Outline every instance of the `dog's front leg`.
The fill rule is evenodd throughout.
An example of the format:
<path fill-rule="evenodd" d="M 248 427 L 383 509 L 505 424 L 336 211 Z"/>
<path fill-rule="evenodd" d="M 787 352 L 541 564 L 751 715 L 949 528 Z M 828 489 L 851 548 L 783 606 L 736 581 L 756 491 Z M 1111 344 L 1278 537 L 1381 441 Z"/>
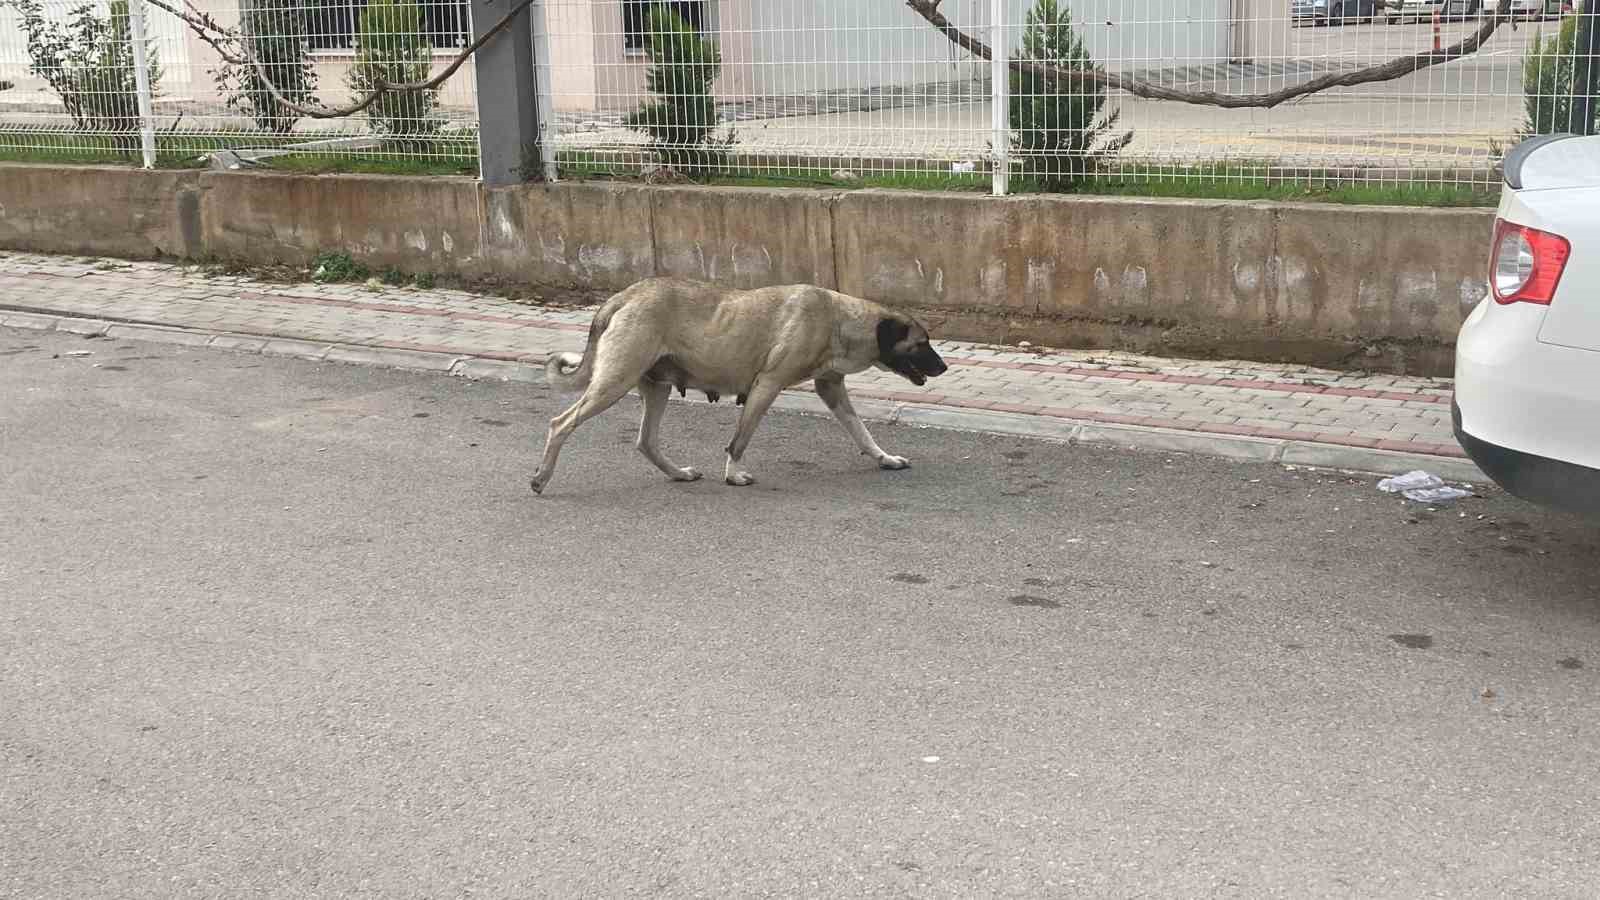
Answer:
<path fill-rule="evenodd" d="M 748 393 L 734 437 L 727 450 L 724 479 L 728 485 L 741 486 L 753 484 L 756 479 L 749 473 L 741 469 L 739 464 L 760 420 L 784 387 L 779 381 L 766 377 L 760 377 Z"/>
<path fill-rule="evenodd" d="M 895 470 L 908 468 L 910 464 L 906 458 L 889 454 L 878 445 L 854 409 L 847 392 L 842 377 L 826 378 L 815 379 L 815 391 L 853 439 L 862 452 L 875 460 L 881 468 Z"/>

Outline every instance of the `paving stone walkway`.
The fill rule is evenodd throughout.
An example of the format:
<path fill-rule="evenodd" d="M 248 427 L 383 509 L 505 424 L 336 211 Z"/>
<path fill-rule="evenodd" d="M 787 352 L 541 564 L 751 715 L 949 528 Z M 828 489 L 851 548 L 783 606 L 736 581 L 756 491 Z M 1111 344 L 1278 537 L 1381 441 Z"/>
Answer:
<path fill-rule="evenodd" d="M 943 340 L 937 344 L 952 369 L 920 389 L 889 373 L 870 371 L 849 379 L 853 396 L 920 408 L 983 411 L 1025 417 L 1223 437 L 1249 438 L 1458 459 L 1464 456 L 1450 433 L 1450 380 L 1340 372 L 1290 365 L 1169 359 L 1122 353 L 994 346 Z M 41 315 L 160 326 L 203 332 L 436 354 L 456 358 L 539 365 L 554 350 L 582 351 L 589 310 L 548 307 L 462 291 L 350 285 L 281 284 L 211 273 L 196 266 L 0 253 L 0 323 L 38 327 Z M 26 314 L 30 322 L 6 321 L 11 313 Z"/>

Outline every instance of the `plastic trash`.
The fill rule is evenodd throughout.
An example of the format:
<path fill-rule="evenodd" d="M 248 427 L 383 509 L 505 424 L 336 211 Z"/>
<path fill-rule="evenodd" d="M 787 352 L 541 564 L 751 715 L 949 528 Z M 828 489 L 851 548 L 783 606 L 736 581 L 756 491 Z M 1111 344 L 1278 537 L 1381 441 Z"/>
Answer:
<path fill-rule="evenodd" d="M 1408 499 L 1416 502 L 1431 503 L 1444 503 L 1467 497 L 1473 494 L 1469 491 L 1449 486 L 1437 487 L 1404 491 L 1402 495 Z"/>
<path fill-rule="evenodd" d="M 1441 478 L 1421 470 L 1414 470 L 1403 475 L 1383 479 L 1377 484 L 1380 490 L 1390 493 L 1399 493 L 1408 500 L 1424 503 L 1445 503 L 1473 495 L 1472 491 L 1447 485 Z"/>
<path fill-rule="evenodd" d="M 1421 470 L 1414 470 L 1403 475 L 1383 479 L 1378 484 L 1379 490 L 1389 493 L 1403 493 L 1409 491 L 1433 489 L 1444 486 L 1443 480 L 1431 474 Z"/>
<path fill-rule="evenodd" d="M 951 163 L 951 173 L 971 173 L 976 171 L 976 163 L 971 161 Z"/>

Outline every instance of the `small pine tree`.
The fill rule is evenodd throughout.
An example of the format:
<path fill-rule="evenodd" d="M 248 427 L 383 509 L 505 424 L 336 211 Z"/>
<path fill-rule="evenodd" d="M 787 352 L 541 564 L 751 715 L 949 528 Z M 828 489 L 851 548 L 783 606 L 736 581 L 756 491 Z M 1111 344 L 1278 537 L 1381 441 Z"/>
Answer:
<path fill-rule="evenodd" d="M 1572 121 L 1572 94 L 1574 89 L 1577 28 L 1577 16 L 1569 16 L 1562 22 L 1556 35 L 1544 40 L 1537 35 L 1525 54 L 1523 66 L 1523 82 L 1525 117 L 1521 133 L 1522 137 L 1565 132 L 1580 132 L 1580 124 Z M 1596 107 L 1596 120 L 1600 123 L 1600 106 Z"/>
<path fill-rule="evenodd" d="M 108 134 L 115 149 L 130 153 L 138 148 L 140 124 L 128 0 L 110 0 L 107 18 L 101 18 L 90 3 L 74 7 L 65 26 L 44 16 L 42 0 L 12 0 L 12 4 L 21 14 L 32 73 L 49 84 L 80 131 Z M 156 97 L 162 71 L 155 46 L 146 39 L 147 78 L 152 98 Z"/>
<path fill-rule="evenodd" d="M 240 42 L 247 41 L 252 54 L 262 63 L 278 92 L 291 102 L 305 106 L 314 99 L 318 77 L 308 50 L 306 12 L 299 0 L 252 0 L 242 16 Z M 261 129 L 280 134 L 289 133 L 301 116 L 274 98 L 255 68 L 246 61 L 240 64 L 226 63 L 211 72 L 219 92 L 225 95 L 227 107 L 249 116 Z"/>
<path fill-rule="evenodd" d="M 1035 178 L 1040 188 L 1047 191 L 1069 191 L 1131 143 L 1133 132 L 1108 137 L 1120 118 L 1120 109 L 1098 119 L 1106 100 L 1104 85 L 1084 82 L 1059 83 L 1049 77 L 1024 70 L 1013 70 L 1008 112 L 1016 151 L 1027 174 Z M 1099 65 L 1093 62 L 1073 27 L 1070 11 L 1055 0 L 1038 0 L 1026 16 L 1021 48 L 1011 58 L 1045 64 L 1059 69 L 1099 71 Z"/>
<path fill-rule="evenodd" d="M 652 64 L 646 75 L 646 88 L 656 99 L 648 100 L 623 120 L 626 126 L 649 134 L 652 151 L 662 163 L 687 173 L 711 169 L 725 164 L 732 135 L 719 139 L 712 136 L 719 123 L 712 87 L 721 70 L 720 50 L 712 39 L 704 38 L 671 9 L 657 4 L 647 12 L 646 49 Z"/>
<path fill-rule="evenodd" d="M 387 83 L 412 83 L 428 80 L 432 65 L 432 45 L 424 34 L 421 10 L 416 0 L 368 0 L 359 17 L 356 59 L 347 77 L 347 84 L 360 96 L 377 88 L 380 78 Z M 437 89 L 422 91 L 387 91 L 365 109 L 369 125 L 375 133 L 401 143 L 427 139 L 437 133 L 444 123 L 437 112 L 438 93 Z"/>

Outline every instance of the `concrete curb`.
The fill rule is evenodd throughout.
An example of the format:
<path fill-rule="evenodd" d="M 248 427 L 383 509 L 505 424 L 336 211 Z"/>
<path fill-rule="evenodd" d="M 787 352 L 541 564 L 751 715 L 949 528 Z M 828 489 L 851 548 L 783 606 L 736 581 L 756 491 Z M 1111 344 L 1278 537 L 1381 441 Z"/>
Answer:
<path fill-rule="evenodd" d="M 1488 479 L 1470 460 L 1301 441 L 1183 431 L 1146 426 L 1106 424 L 1035 415 L 890 402 L 863 398 L 852 401 L 863 420 L 1058 441 L 1062 443 L 1122 447 L 1144 451 L 1189 453 L 1247 461 L 1382 474 L 1397 474 L 1423 468 L 1453 482 L 1486 483 Z M 480 358 L 465 353 L 442 353 L 269 337 L 8 311 L 0 316 L 0 326 L 211 348 L 289 358 L 420 371 L 474 379 L 541 383 L 544 379 L 543 362 L 517 362 Z M 810 392 L 790 391 L 779 397 L 772 408 L 812 415 L 831 415 L 819 398 Z"/>

